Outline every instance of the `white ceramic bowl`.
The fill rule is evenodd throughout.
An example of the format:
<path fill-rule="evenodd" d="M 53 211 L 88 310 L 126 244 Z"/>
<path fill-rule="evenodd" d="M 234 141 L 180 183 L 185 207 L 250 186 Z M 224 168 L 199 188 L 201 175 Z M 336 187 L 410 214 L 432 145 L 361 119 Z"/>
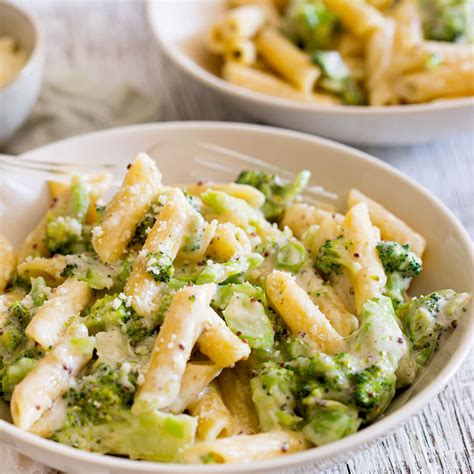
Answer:
<path fill-rule="evenodd" d="M 132 126 L 95 133 L 70 139 L 23 154 L 30 159 L 96 163 L 115 161 L 125 168 L 137 152 L 150 149 L 155 143 L 208 143 L 232 149 L 294 171 L 306 168 L 313 172 L 313 181 L 339 194 L 338 205 L 343 206 L 350 187 L 355 186 L 391 209 L 427 238 L 428 244 L 423 274 L 416 282 L 414 293 L 449 287 L 459 291 L 472 291 L 472 244 L 467 234 L 451 212 L 439 201 L 418 185 L 387 165 L 363 153 L 336 143 L 296 132 L 250 125 L 203 122 L 183 122 Z M 397 398 L 384 418 L 355 434 L 336 442 L 296 454 L 258 463 L 218 466 L 186 466 L 134 461 L 84 452 L 46 440 L 25 432 L 4 421 L 0 421 L 0 439 L 30 457 L 61 470 L 73 473 L 225 473 L 260 473 L 304 465 L 321 468 L 344 460 L 401 424 L 432 400 L 454 374 L 469 350 L 474 323 L 473 313 L 469 311 L 435 357 L 423 376 L 412 388 Z M 22 173 L 15 175 L 7 175 L 0 193 L 0 229 L 18 245 L 47 207 L 47 188 L 43 178 Z M 192 181 L 193 157 L 182 145 L 175 153 L 169 147 L 158 147 L 158 163 L 167 183 Z"/>
<path fill-rule="evenodd" d="M 324 106 L 281 99 L 253 92 L 231 84 L 218 77 L 217 60 L 206 51 L 204 40 L 207 28 L 226 9 L 226 2 L 221 0 L 194 0 L 164 1 L 148 0 L 147 8 L 149 22 L 156 39 L 167 56 L 186 73 L 222 95 L 230 104 L 271 124 L 319 135 L 348 143 L 363 145 L 398 145 L 419 143 L 437 140 L 460 133 L 472 132 L 474 116 L 474 98 L 464 98 L 425 104 L 387 107 Z"/>
<path fill-rule="evenodd" d="M 0 145 L 4 142 L 24 123 L 37 99 L 42 81 L 44 64 L 44 40 L 43 35 L 36 20 L 24 10 L 10 3 L 0 2 L 0 36 L 12 36 L 28 54 L 27 62 L 14 78 L 0 89 Z"/>

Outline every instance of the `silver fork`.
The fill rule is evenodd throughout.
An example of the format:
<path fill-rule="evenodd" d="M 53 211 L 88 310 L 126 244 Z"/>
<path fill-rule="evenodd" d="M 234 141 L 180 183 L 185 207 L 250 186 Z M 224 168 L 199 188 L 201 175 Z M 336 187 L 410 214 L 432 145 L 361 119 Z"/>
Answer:
<path fill-rule="evenodd" d="M 295 174 L 265 161 L 225 147 L 205 142 L 191 142 L 181 143 L 174 141 L 160 141 L 148 149 L 147 153 L 154 159 L 158 159 L 159 155 L 167 153 L 187 156 L 192 155 L 194 159 L 194 165 L 192 170 L 188 170 L 190 177 L 196 180 L 205 179 L 211 181 L 221 180 L 234 181 L 242 170 L 251 168 L 277 174 L 286 179 L 290 180 L 294 178 Z M 0 169 L 12 169 L 18 171 L 26 171 L 41 172 L 57 176 L 59 174 L 71 175 L 80 172 L 88 173 L 110 171 L 118 180 L 117 172 L 124 168 L 120 165 L 112 163 L 99 164 L 57 162 L 42 160 L 34 160 L 6 155 L 0 155 Z M 333 200 L 337 199 L 337 194 L 325 190 L 322 186 L 310 185 L 304 191 L 305 200 L 321 206 L 333 209 L 332 205 L 320 199 Z"/>

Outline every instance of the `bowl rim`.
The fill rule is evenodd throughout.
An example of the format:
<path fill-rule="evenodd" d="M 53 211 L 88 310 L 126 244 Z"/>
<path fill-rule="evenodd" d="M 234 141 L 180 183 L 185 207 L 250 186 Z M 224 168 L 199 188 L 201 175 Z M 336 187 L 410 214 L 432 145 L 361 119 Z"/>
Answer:
<path fill-rule="evenodd" d="M 173 473 L 192 474 L 196 473 L 264 472 L 306 464 L 331 457 L 350 450 L 360 450 L 366 448 L 368 444 L 386 436 L 423 408 L 440 392 L 453 376 L 466 357 L 474 340 L 469 337 L 474 327 L 474 309 L 471 309 L 462 340 L 450 357 L 449 361 L 424 390 L 414 396 L 396 411 L 382 418 L 375 423 L 352 435 L 329 444 L 270 460 L 239 464 L 217 465 L 198 465 L 172 464 L 130 460 L 83 451 L 45 439 L 31 433 L 25 432 L 8 422 L 0 419 L 0 428 L 7 436 L 6 441 L 21 441 L 38 449 L 92 465 L 113 469 L 129 469 L 135 472 Z M 267 126 L 229 122 L 195 121 L 131 125 L 80 135 L 37 148 L 22 155 L 29 158 L 40 152 L 46 152 L 59 145 L 78 146 L 84 140 L 111 141 L 116 135 L 140 133 L 141 131 L 180 130 L 185 132 L 200 129 L 204 129 L 218 133 L 223 130 L 242 131 L 269 136 L 278 135 L 283 137 L 325 146 L 345 154 L 349 154 L 360 161 L 376 167 L 400 179 L 416 192 L 421 193 L 434 206 L 440 209 L 449 223 L 458 235 L 463 245 L 474 259 L 472 243 L 467 232 L 451 211 L 436 197 L 420 185 L 390 165 L 366 153 L 346 145 L 327 139 L 300 132 Z"/>
<path fill-rule="evenodd" d="M 20 69 L 7 83 L 0 87 L 0 94 L 11 88 L 24 77 L 28 76 L 34 68 L 37 61 L 42 59 L 45 41 L 45 35 L 36 17 L 20 6 L 9 2 L 0 2 L 0 8 L 8 8 L 15 12 L 15 14 L 21 16 L 29 22 L 33 30 L 35 37 L 33 48 L 27 60 Z"/>
<path fill-rule="evenodd" d="M 335 115 L 341 114 L 350 115 L 401 115 L 408 113 L 442 112 L 448 110 L 473 107 L 474 103 L 474 97 L 465 97 L 439 100 L 425 103 L 384 106 L 356 106 L 350 105 L 307 103 L 273 96 L 249 90 L 235 85 L 208 71 L 193 60 L 174 44 L 166 39 L 154 21 L 154 8 L 160 8 L 160 2 L 155 0 L 145 0 L 145 8 L 148 25 L 155 39 L 170 61 L 179 66 L 181 70 L 200 82 L 215 89 L 224 94 L 230 95 L 236 98 L 262 104 L 274 108 L 283 108 L 287 110 L 311 112 L 325 112 Z"/>

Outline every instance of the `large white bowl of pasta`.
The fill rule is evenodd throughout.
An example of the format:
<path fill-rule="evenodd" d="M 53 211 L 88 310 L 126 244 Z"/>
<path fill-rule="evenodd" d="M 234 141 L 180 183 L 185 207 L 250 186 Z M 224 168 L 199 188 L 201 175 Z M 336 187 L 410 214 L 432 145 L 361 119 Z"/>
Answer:
<path fill-rule="evenodd" d="M 426 142 L 472 131 L 474 115 L 474 86 L 473 77 L 474 51 L 469 37 L 474 27 L 467 2 L 450 2 L 419 0 L 354 2 L 350 0 L 232 0 L 228 2 L 221 0 L 166 2 L 149 0 L 148 5 L 148 19 L 155 37 L 168 58 L 190 76 L 217 92 L 234 106 L 267 123 L 310 133 L 353 144 L 388 146 Z"/>
<path fill-rule="evenodd" d="M 468 310 L 472 281 L 472 244 L 466 232 L 448 209 L 425 190 L 384 163 L 348 147 L 300 133 L 251 125 L 192 122 L 133 126 L 76 137 L 26 153 L 22 157 L 38 164 L 35 171 L 4 166 L 0 199 L 1 257 L 0 361 L 1 398 L 0 440 L 32 458 L 65 472 L 260 473 L 306 465 L 321 468 L 343 460 L 387 434 L 427 404 L 451 378 L 469 350 L 473 325 L 472 310 Z M 42 161 L 63 163 L 51 176 L 40 170 Z M 72 182 L 63 164 L 84 168 Z M 114 164 L 112 180 L 100 165 Z"/>

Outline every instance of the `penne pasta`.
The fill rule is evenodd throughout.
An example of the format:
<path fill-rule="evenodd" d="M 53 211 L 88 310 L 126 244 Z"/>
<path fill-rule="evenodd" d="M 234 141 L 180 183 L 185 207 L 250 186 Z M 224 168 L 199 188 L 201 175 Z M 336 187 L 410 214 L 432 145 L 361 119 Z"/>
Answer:
<path fill-rule="evenodd" d="M 348 201 L 349 209 L 358 203 L 363 202 L 367 204 L 371 221 L 376 226 L 380 229 L 382 239 L 397 242 L 401 244 L 409 244 L 413 252 L 421 257 L 426 247 L 426 242 L 424 238 L 412 229 L 404 222 L 382 206 L 356 189 L 352 189 L 349 194 Z"/>
<path fill-rule="evenodd" d="M 104 218 L 100 225 L 95 227 L 92 232 L 92 243 L 95 250 L 103 262 L 110 263 L 118 259 L 123 253 L 127 245 L 132 238 L 136 226 L 149 207 L 152 201 L 157 195 L 161 187 L 161 176 L 155 164 L 148 155 L 141 153 L 137 157 L 128 170 L 121 187 L 106 208 Z"/>
<path fill-rule="evenodd" d="M 257 53 L 256 48 L 254 44 L 251 40 L 239 37 L 237 38 L 228 40 L 224 46 L 224 59 L 227 61 L 234 61 L 246 65 L 253 65 L 257 58 Z"/>
<path fill-rule="evenodd" d="M 301 433 L 286 431 L 275 431 L 266 433 L 230 437 L 209 442 L 196 443 L 193 447 L 187 448 L 184 454 L 185 462 L 195 464 L 204 463 L 206 459 L 211 459 L 216 463 L 249 462 L 273 458 L 284 454 L 297 452 L 306 449 L 309 445 L 304 439 Z"/>
<path fill-rule="evenodd" d="M 61 273 L 66 265 L 66 257 L 62 255 L 55 255 L 54 257 L 48 258 L 43 257 L 29 258 L 25 260 L 17 266 L 17 271 L 19 276 L 27 280 L 38 277 L 43 277 L 48 286 L 57 286 L 64 282 L 65 277 L 61 276 Z"/>
<path fill-rule="evenodd" d="M 144 382 L 135 398 L 132 410 L 137 414 L 166 407 L 173 403 L 179 394 L 182 379 L 193 347 L 202 330 L 206 312 L 216 288 L 215 284 L 206 284 L 204 285 L 185 288 L 176 293 L 165 316 L 164 322 L 157 336 Z"/>
<path fill-rule="evenodd" d="M 215 260 L 221 262 L 225 262 L 231 259 L 251 252 L 252 248 L 249 238 L 244 230 L 230 223 L 225 223 L 223 224 L 218 224 L 215 235 L 210 244 L 208 250 L 208 254 Z"/>
<path fill-rule="evenodd" d="M 232 416 L 223 401 L 218 389 L 214 383 L 211 383 L 204 391 L 196 401 L 192 402 L 189 406 L 190 415 L 197 417 L 198 425 L 196 434 L 197 440 L 204 441 L 211 441 L 219 438 L 231 436 L 234 432 L 234 428 Z"/>
<path fill-rule="evenodd" d="M 236 364 L 233 369 L 224 369 L 217 380 L 223 400 L 233 418 L 234 429 L 236 434 L 254 434 L 258 432 L 258 418 L 253 404 L 250 383 L 250 375 L 244 363 L 241 362 Z"/>
<path fill-rule="evenodd" d="M 257 50 L 264 60 L 273 69 L 290 82 L 295 88 L 304 93 L 308 94 L 312 92 L 320 75 L 320 71 L 318 67 L 311 63 L 310 57 L 295 46 L 284 36 L 275 29 L 271 28 L 266 28 L 260 33 L 256 39 Z"/>
<path fill-rule="evenodd" d="M 238 7 L 229 11 L 222 21 L 222 29 L 225 37 L 232 38 L 250 38 L 256 35 L 259 30 L 265 23 L 267 15 L 265 9 L 261 6 L 257 4 L 251 4 Z"/>
<path fill-rule="evenodd" d="M 19 384 L 15 386 L 11 401 L 11 411 L 14 424 L 24 430 L 29 430 L 37 422 L 47 410 L 51 409 L 54 403 L 74 382 L 75 377 L 81 369 L 91 359 L 94 346 L 92 338 L 86 338 L 73 337 L 64 341 L 47 354 Z"/>
<path fill-rule="evenodd" d="M 62 334 L 65 329 L 67 321 L 72 317 L 78 315 L 88 303 L 92 296 L 92 291 L 87 283 L 73 279 L 68 279 L 53 291 L 49 299 L 43 303 L 26 328 L 25 333 L 39 344 L 45 349 L 49 349 L 58 343 Z"/>
<path fill-rule="evenodd" d="M 266 278 L 266 291 L 272 304 L 294 334 L 305 334 L 312 342 L 316 350 L 330 354 L 334 354 L 343 351 L 345 345 L 343 339 L 335 330 L 318 307 L 314 305 L 307 293 L 297 284 L 294 278 L 291 274 L 276 270 Z"/>

